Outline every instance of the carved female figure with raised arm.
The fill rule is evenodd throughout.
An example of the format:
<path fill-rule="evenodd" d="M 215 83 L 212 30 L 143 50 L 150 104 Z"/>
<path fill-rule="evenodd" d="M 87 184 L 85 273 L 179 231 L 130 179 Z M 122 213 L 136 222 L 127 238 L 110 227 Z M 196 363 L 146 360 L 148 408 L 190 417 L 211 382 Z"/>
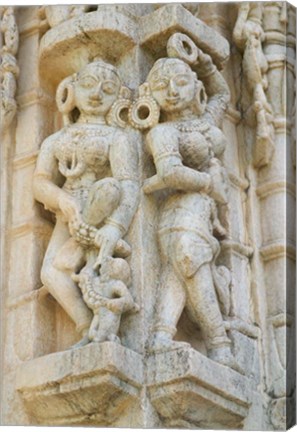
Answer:
<path fill-rule="evenodd" d="M 229 89 L 224 79 L 213 63 L 211 57 L 199 50 L 186 35 L 176 34 L 169 41 L 167 47 L 170 58 L 163 58 L 156 61 L 147 78 L 145 100 L 151 95 L 161 111 L 163 122 L 153 126 L 147 135 L 147 146 L 154 159 L 156 175 L 145 181 L 144 189 L 147 194 L 162 189 L 167 196 L 160 211 L 158 237 L 162 261 L 162 276 L 156 306 L 157 312 L 150 349 L 156 352 L 182 347 L 186 343 L 173 340 L 181 313 L 186 308 L 191 319 L 199 325 L 203 334 L 209 358 L 234 368 L 238 368 L 230 349 L 230 341 L 226 333 L 222 313 L 228 316 L 230 308 L 230 297 L 229 293 L 230 275 L 227 268 L 215 266 L 215 262 L 220 250 L 219 243 L 213 234 L 224 235 L 225 231 L 218 219 L 215 199 L 225 204 L 227 200 L 226 188 L 224 184 L 224 169 L 220 160 L 226 144 L 226 139 L 219 128 L 229 100 Z M 192 49 L 187 52 L 181 48 L 181 42 L 188 44 Z M 188 63 L 193 64 L 198 75 L 192 70 Z M 131 114 L 137 122 L 133 108 Z M 139 98 L 138 107 L 142 104 Z"/>
<path fill-rule="evenodd" d="M 137 165 L 137 154 L 124 129 L 110 125 L 116 103 L 125 91 L 116 68 L 102 61 L 94 61 L 75 74 L 62 81 L 57 90 L 57 104 L 64 117 L 65 127 L 45 140 L 41 147 L 34 176 L 34 190 L 36 199 L 41 202 L 56 215 L 56 224 L 45 256 L 41 273 L 42 282 L 76 324 L 77 330 L 84 336 L 80 345 L 88 343 L 88 332 L 93 314 L 84 302 L 79 288 L 71 276 L 74 273 L 78 274 L 87 262 L 90 250 L 100 252 L 94 267 L 99 267 L 105 259 L 112 256 L 121 245 L 122 239 L 128 229 L 137 206 L 138 200 Z"/>

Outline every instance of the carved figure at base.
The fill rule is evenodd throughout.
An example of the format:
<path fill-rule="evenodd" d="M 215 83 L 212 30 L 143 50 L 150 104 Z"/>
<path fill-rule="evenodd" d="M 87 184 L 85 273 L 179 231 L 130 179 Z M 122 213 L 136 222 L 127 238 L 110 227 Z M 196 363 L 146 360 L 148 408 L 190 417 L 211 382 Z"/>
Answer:
<path fill-rule="evenodd" d="M 228 315 L 230 308 L 230 273 L 226 267 L 217 267 L 215 263 L 220 249 L 218 240 L 214 236 L 214 232 L 221 236 L 226 234 L 218 219 L 213 193 L 219 202 L 227 203 L 227 186 L 224 180 L 224 169 L 220 160 L 227 141 L 219 128 L 229 100 L 229 90 L 227 84 L 212 62 L 211 57 L 196 48 L 196 54 L 192 41 L 184 35 L 176 34 L 168 42 L 168 54 L 176 57 L 159 59 L 154 65 L 148 76 L 147 83 L 151 96 L 159 105 L 163 122 L 154 126 L 147 135 L 147 147 L 153 157 L 157 172 L 155 176 L 147 180 L 144 187 L 146 193 L 163 189 L 168 194 L 160 211 L 158 236 L 162 260 L 162 277 L 156 306 L 157 310 L 150 349 L 155 352 L 182 347 L 189 344 L 173 340 L 179 319 L 185 307 L 190 318 L 199 325 L 203 334 L 209 358 L 238 370 L 238 366 L 231 352 L 231 343 L 226 333 L 222 312 Z M 181 42 L 186 42 L 192 51 L 182 49 Z M 198 75 L 191 68 L 188 63 L 192 64 Z M 206 94 L 209 100 L 206 105 Z"/>
<path fill-rule="evenodd" d="M 34 176 L 34 191 L 36 199 L 44 204 L 46 208 L 56 214 L 56 224 L 44 260 L 41 272 L 41 280 L 47 289 L 76 324 L 77 331 L 87 337 L 93 314 L 83 300 L 80 289 L 70 276 L 74 273 L 78 274 L 88 260 L 88 253 L 95 248 L 97 252 L 96 264 L 98 268 L 107 257 L 111 257 L 123 243 L 122 239 L 129 227 L 138 203 L 137 163 L 137 153 L 125 130 L 108 124 L 107 117 L 112 117 L 113 110 L 117 108 L 117 101 L 121 96 L 123 88 L 116 68 L 102 61 L 94 61 L 75 74 L 62 81 L 57 90 L 57 101 L 58 107 L 64 118 L 65 127 L 45 140 L 41 147 Z"/>
<path fill-rule="evenodd" d="M 93 311 L 94 315 L 89 331 L 88 335 L 89 341 L 96 342 L 112 341 L 117 343 L 121 343 L 118 335 L 120 326 L 121 315 L 126 312 L 135 312 L 140 309 L 133 300 L 128 288 L 131 282 L 131 276 L 129 266 L 125 260 L 121 258 L 106 258 L 100 269 L 100 276 L 97 275 L 92 266 L 92 260 L 89 259 L 87 266 L 81 271 L 79 275 L 73 275 L 72 278 L 78 282 L 83 294 L 83 298 L 89 308 Z M 96 259 L 94 254 L 93 259 Z"/>

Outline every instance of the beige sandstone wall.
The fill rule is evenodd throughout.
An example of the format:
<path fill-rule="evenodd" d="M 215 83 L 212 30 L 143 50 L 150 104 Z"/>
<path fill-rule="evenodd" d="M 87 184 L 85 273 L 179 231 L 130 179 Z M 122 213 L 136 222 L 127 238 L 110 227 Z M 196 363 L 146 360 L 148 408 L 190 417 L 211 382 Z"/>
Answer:
<path fill-rule="evenodd" d="M 215 3 L 29 7 L 2 7 L 0 31 L 2 99 L 1 112 L 1 425 L 78 425 L 150 428 L 167 427 L 214 429 L 277 430 L 293 424 L 295 389 L 294 367 L 295 243 L 295 54 L 296 24 L 295 8 L 284 2 L 243 3 Z"/>

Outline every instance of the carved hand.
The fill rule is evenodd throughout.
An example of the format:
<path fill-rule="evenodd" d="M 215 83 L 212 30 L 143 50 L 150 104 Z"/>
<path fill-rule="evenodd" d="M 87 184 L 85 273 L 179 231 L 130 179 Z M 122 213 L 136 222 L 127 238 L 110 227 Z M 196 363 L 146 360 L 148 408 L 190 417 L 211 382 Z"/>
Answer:
<path fill-rule="evenodd" d="M 99 229 L 97 233 L 94 241 L 96 245 L 100 249 L 98 257 L 95 263 L 93 268 L 96 269 L 100 265 L 101 265 L 105 258 L 110 257 L 113 255 L 115 247 L 118 241 L 122 235 L 120 229 L 115 226 L 112 226 L 107 224 L 100 229 Z"/>
<path fill-rule="evenodd" d="M 59 201 L 59 207 L 68 222 L 71 222 L 79 220 L 81 218 L 79 205 L 78 204 L 74 198 L 68 195 L 64 194 L 60 196 Z"/>
<path fill-rule="evenodd" d="M 205 53 L 201 50 L 199 49 L 198 59 L 197 64 L 198 73 L 202 74 L 202 76 L 208 75 L 210 73 L 214 70 L 214 65 L 211 56 Z"/>

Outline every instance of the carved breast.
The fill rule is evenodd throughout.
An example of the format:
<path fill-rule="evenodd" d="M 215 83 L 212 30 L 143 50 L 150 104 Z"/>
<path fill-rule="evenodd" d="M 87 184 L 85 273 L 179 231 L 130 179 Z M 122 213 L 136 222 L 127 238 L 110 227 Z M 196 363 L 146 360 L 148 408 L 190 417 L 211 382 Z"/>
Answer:
<path fill-rule="evenodd" d="M 112 130 L 107 127 L 83 125 L 75 126 L 65 129 L 56 145 L 56 150 L 55 155 L 59 162 L 59 171 L 67 178 L 82 176 L 85 172 L 99 173 L 108 163 L 108 154 L 110 141 Z"/>
<path fill-rule="evenodd" d="M 207 163 L 211 157 L 215 156 L 219 158 L 222 156 L 226 146 L 226 139 L 222 131 L 216 127 L 205 122 L 196 121 L 192 123 L 188 122 L 184 124 L 178 125 L 178 130 L 180 131 L 179 150 L 185 165 L 194 169 L 198 170 L 203 167 L 203 165 Z"/>
<path fill-rule="evenodd" d="M 197 131 L 191 132 L 181 132 L 180 136 L 179 147 L 180 153 L 183 159 L 183 163 L 187 166 L 198 170 L 209 158 L 210 151 L 209 150 L 209 143 L 201 133 Z"/>

